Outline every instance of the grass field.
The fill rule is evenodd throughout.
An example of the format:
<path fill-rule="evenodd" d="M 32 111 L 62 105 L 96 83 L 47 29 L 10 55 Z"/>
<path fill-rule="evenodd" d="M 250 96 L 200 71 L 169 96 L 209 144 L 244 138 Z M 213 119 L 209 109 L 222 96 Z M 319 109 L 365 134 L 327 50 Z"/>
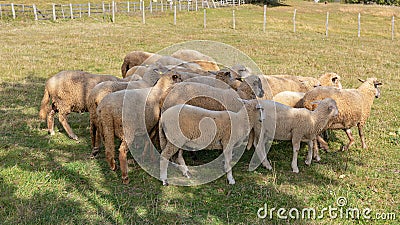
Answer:
<path fill-rule="evenodd" d="M 308 1 L 283 1 L 287 5 L 268 8 L 266 33 L 262 31 L 263 7 L 246 5 L 236 8 L 236 30 L 232 30 L 232 8 L 211 9 L 207 11 L 207 29 L 203 29 L 203 12 L 178 12 L 176 27 L 171 13 L 148 15 L 145 25 L 141 24 L 141 18 L 118 15 L 114 24 L 104 20 L 100 17 L 38 22 L 28 20 L 0 21 L 0 127 L 0 224 L 246 224 L 399 224 L 400 220 L 400 56 L 400 25 L 396 25 L 395 39 L 391 40 L 391 17 L 400 17 L 400 8 L 390 7 L 332 4 L 314 4 Z M 195 187 L 162 186 L 160 181 L 148 175 L 136 164 L 130 165 L 130 185 L 122 185 L 119 172 L 110 171 L 103 154 L 96 160 L 89 159 L 90 144 L 88 115 L 72 113 L 69 118 L 72 128 L 80 138 L 79 142 L 70 140 L 62 129 L 51 137 L 46 132 L 45 123 L 39 120 L 38 113 L 46 79 L 62 70 L 82 70 L 94 73 L 119 75 L 123 57 L 132 50 L 158 51 L 173 44 L 191 40 L 208 40 L 226 43 L 244 52 L 254 60 L 265 74 L 289 74 L 315 77 L 330 70 L 341 75 L 344 88 L 359 87 L 358 78 L 377 77 L 383 81 L 381 98 L 375 100 L 365 131 L 368 149 L 362 149 L 359 138 L 354 128 L 356 143 L 348 152 L 337 151 L 347 139 L 342 131 L 334 131 L 334 140 L 330 142 L 331 152 L 321 152 L 322 162 L 306 167 L 303 162 L 306 154 L 305 145 L 301 150 L 299 162 L 300 174 L 293 174 L 290 169 L 291 145 L 286 142 L 275 142 L 269 154 L 274 170 L 269 172 L 262 168 L 250 173 L 246 169 L 254 151 L 247 151 L 233 170 L 236 180 L 235 186 L 228 185 L 225 176 L 211 183 Z M 277 208 L 300 209 L 311 207 L 321 211 L 324 207 L 338 207 L 338 197 L 345 197 L 348 203 L 342 208 L 372 209 L 371 219 L 330 218 L 326 212 L 321 219 L 279 219 L 276 213 Z M 257 212 L 265 204 L 276 211 L 272 218 L 258 219 Z M 361 38 L 357 38 L 357 16 L 360 11 L 362 18 Z M 297 9 L 297 32 L 293 33 L 292 19 L 294 9 Z M 325 37 L 325 19 L 329 10 L 329 37 Z M 374 219 L 379 213 L 388 216 L 396 215 L 394 219 Z M 203 153 L 198 162 L 210 160 Z M 18 1 L 24 3 L 33 1 Z"/>

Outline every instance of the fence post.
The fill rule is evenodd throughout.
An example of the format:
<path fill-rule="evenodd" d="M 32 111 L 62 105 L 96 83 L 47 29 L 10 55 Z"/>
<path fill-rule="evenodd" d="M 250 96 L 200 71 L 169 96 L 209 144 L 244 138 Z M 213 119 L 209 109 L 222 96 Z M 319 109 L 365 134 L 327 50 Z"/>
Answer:
<path fill-rule="evenodd" d="M 38 20 L 37 11 L 36 5 L 34 3 L 33 5 L 33 9 L 35 20 L 36 22 Z"/>
<path fill-rule="evenodd" d="M 395 30 L 395 17 L 393 14 L 392 19 L 392 40 L 394 40 Z"/>
<path fill-rule="evenodd" d="M 142 10 L 142 0 L 140 0 L 139 4 L 139 8 L 141 12 Z"/>
<path fill-rule="evenodd" d="M 16 14 L 14 6 L 14 3 L 11 3 L 11 7 L 13 18 L 14 19 L 16 19 Z"/>
<path fill-rule="evenodd" d="M 204 9 L 204 19 L 203 24 L 204 22 L 204 28 L 206 28 L 206 9 Z"/>
<path fill-rule="evenodd" d="M 64 9 L 62 3 L 61 5 L 61 10 L 63 18 L 64 20 L 65 18 L 65 14 Z"/>
<path fill-rule="evenodd" d="M 131 2 L 127 1 L 127 13 L 131 12 L 130 11 L 130 3 Z"/>
<path fill-rule="evenodd" d="M 196 13 L 198 10 L 198 0 L 195 0 L 195 5 L 196 3 L 195 8 Z"/>
<path fill-rule="evenodd" d="M 116 2 L 112 1 L 112 21 L 114 24 L 115 20 L 115 3 Z"/>
<path fill-rule="evenodd" d="M 294 10 L 293 21 L 293 32 L 296 33 L 296 17 L 297 9 Z"/>
<path fill-rule="evenodd" d="M 92 16 L 91 15 L 91 6 L 89 1 L 88 6 L 88 17 Z"/>
<path fill-rule="evenodd" d="M 358 17 L 358 37 L 360 37 L 361 27 L 361 15 L 359 12 Z"/>
<path fill-rule="evenodd" d="M 267 5 L 264 5 L 263 21 L 263 32 L 266 32 L 266 17 Z"/>
<path fill-rule="evenodd" d="M 176 5 L 174 5 L 174 25 L 176 25 L 176 13 L 177 9 Z"/>
<path fill-rule="evenodd" d="M 165 11 L 164 10 L 164 5 L 163 0 L 161 0 L 161 12 Z"/>
<path fill-rule="evenodd" d="M 0 3 L 0 19 L 2 19 L 2 8 Z"/>
<path fill-rule="evenodd" d="M 56 14 L 55 5 L 53 2 L 52 7 L 53 22 L 54 21 L 56 21 Z"/>
<path fill-rule="evenodd" d="M 235 11 L 234 9 L 232 13 L 233 21 L 233 28 L 235 31 L 236 27 L 235 16 Z"/>
<path fill-rule="evenodd" d="M 143 0 L 142 3 L 142 23 L 145 24 L 145 5 Z"/>
<path fill-rule="evenodd" d="M 153 12 L 152 0 L 150 0 L 150 13 L 154 13 Z"/>
<path fill-rule="evenodd" d="M 327 12 L 326 21 L 326 37 L 328 37 L 329 22 L 329 12 Z"/>
<path fill-rule="evenodd" d="M 70 5 L 70 13 L 71 19 L 74 19 L 73 12 L 73 7 L 71 2 Z"/>

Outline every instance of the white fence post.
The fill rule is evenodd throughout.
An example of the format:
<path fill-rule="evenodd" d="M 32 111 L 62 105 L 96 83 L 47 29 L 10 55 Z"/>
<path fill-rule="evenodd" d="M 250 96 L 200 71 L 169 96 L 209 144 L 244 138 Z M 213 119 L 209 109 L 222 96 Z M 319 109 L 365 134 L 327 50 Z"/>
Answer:
<path fill-rule="evenodd" d="M 36 5 L 34 3 L 33 5 L 33 9 L 34 15 L 36 22 L 38 20 L 37 11 Z"/>
<path fill-rule="evenodd" d="M 91 17 L 91 5 L 89 1 L 88 6 L 88 17 Z"/>
<path fill-rule="evenodd" d="M 326 21 L 326 37 L 328 37 L 329 22 L 329 12 L 327 12 Z"/>
<path fill-rule="evenodd" d="M 2 19 L 2 8 L 0 3 L 0 19 Z"/>
<path fill-rule="evenodd" d="M 206 9 L 204 9 L 204 19 L 203 24 L 204 22 L 204 28 L 206 28 Z"/>
<path fill-rule="evenodd" d="M 195 10 L 197 13 L 198 9 L 198 0 L 195 0 Z"/>
<path fill-rule="evenodd" d="M 115 20 L 115 3 L 116 2 L 112 1 L 112 21 L 114 24 Z"/>
<path fill-rule="evenodd" d="M 176 25 L 176 13 L 177 9 L 176 5 L 174 5 L 174 25 Z"/>
<path fill-rule="evenodd" d="M 131 12 L 130 11 L 130 3 L 131 2 L 127 1 L 127 13 Z"/>
<path fill-rule="evenodd" d="M 164 10 L 164 5 L 163 0 L 161 0 L 161 12 L 165 11 Z"/>
<path fill-rule="evenodd" d="M 73 12 L 73 7 L 71 2 L 70 5 L 70 15 L 71 19 L 74 19 Z"/>
<path fill-rule="evenodd" d="M 145 5 L 143 0 L 142 3 L 142 23 L 145 24 Z"/>
<path fill-rule="evenodd" d="M 55 5 L 53 2 L 52 7 L 53 22 L 54 21 L 56 21 L 56 14 Z"/>
<path fill-rule="evenodd" d="M 61 5 L 61 10 L 63 18 L 64 20 L 65 18 L 65 14 L 64 9 L 62 3 Z"/>
<path fill-rule="evenodd" d="M 16 19 L 16 14 L 14 6 L 14 3 L 11 3 L 11 7 L 13 19 Z"/>
<path fill-rule="evenodd" d="M 293 32 L 296 33 L 296 17 L 297 9 L 294 10 L 293 21 Z"/>
<path fill-rule="evenodd" d="M 266 32 L 266 17 L 267 5 L 264 5 L 263 21 L 263 32 Z"/>
<path fill-rule="evenodd" d="M 360 37 L 361 29 L 361 15 L 359 12 L 358 17 L 358 37 Z"/>
<path fill-rule="evenodd" d="M 153 12 L 152 0 L 150 2 L 150 13 L 154 13 Z"/>

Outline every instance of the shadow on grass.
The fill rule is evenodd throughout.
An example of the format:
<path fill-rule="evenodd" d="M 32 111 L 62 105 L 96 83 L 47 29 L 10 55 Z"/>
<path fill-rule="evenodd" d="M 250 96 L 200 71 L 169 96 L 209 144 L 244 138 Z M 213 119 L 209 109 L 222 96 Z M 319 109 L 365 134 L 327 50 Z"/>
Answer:
<path fill-rule="evenodd" d="M 51 138 L 44 129 L 45 124 L 38 119 L 38 112 L 45 82 L 43 78 L 29 77 L 19 83 L 0 83 L 0 92 L 2 109 L 1 118 L 4 122 L 1 127 L 0 160 L 0 217 L 5 218 L 9 224 L 89 224 L 93 223 L 116 224 L 150 223 L 167 224 L 173 223 L 190 224 L 221 223 L 267 224 L 271 223 L 280 224 L 292 223 L 291 219 L 282 220 L 276 217 L 263 219 L 257 218 L 257 211 L 266 204 L 270 207 L 296 208 L 301 209 L 308 206 L 308 202 L 295 194 L 280 190 L 279 185 L 287 185 L 305 189 L 310 185 L 337 185 L 336 180 L 319 172 L 313 164 L 308 169 L 304 164 L 305 152 L 303 148 L 299 158 L 300 174 L 292 174 L 290 169 L 291 145 L 284 142 L 274 145 L 269 154 L 269 159 L 276 164 L 276 178 L 263 168 L 259 168 L 254 172 L 247 172 L 248 164 L 254 151 L 246 151 L 233 170 L 237 183 L 232 186 L 227 184 L 226 176 L 205 185 L 190 187 L 163 187 L 160 181 L 150 176 L 137 165 L 130 165 L 129 177 L 131 181 L 129 185 L 122 185 L 120 171 L 114 172 L 110 170 L 104 158 L 104 151 L 96 160 L 89 160 L 90 145 L 87 115 L 72 113 L 70 121 L 72 128 L 80 138 L 80 142 L 72 141 L 61 131 Z M 326 160 L 327 166 L 334 168 L 343 167 L 344 154 L 329 155 L 333 160 Z M 212 156 L 198 152 L 207 161 Z M 296 224 L 307 224 L 307 221 L 295 220 Z"/>

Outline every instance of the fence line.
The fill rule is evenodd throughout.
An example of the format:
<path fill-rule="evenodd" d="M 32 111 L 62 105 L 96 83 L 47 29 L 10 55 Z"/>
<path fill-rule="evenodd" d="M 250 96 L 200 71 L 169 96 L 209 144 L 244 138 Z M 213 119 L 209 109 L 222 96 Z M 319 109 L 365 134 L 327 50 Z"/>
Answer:
<path fill-rule="evenodd" d="M 140 0 L 140 2 L 117 2 L 113 1 L 109 3 L 104 2 L 96 4 L 92 3 L 78 4 L 52 4 L 50 9 L 40 10 L 35 4 L 29 5 L 9 3 L 10 4 L 0 4 L 0 19 L 9 18 L 15 19 L 19 17 L 27 17 L 36 20 L 46 20 L 69 19 L 80 18 L 84 16 L 90 17 L 96 15 L 102 15 L 104 20 L 106 17 L 114 23 L 116 14 L 136 15 L 138 14 L 142 16 L 142 23 L 145 24 L 145 10 L 151 14 L 154 12 L 166 12 L 171 11 L 174 16 L 173 24 L 177 25 L 177 11 L 198 11 L 200 8 L 204 10 L 204 15 L 203 22 L 204 30 L 207 26 L 206 9 L 211 8 L 240 5 L 244 4 L 244 0 L 160 0 L 150 1 L 146 7 L 144 0 Z M 267 15 L 267 6 L 264 4 L 262 30 L 266 33 Z M 395 40 L 395 14 L 391 18 L 391 39 Z M 325 35 L 328 38 L 329 26 L 329 12 L 326 12 Z M 361 38 L 361 13 L 358 13 L 358 23 L 357 36 Z M 294 9 L 293 16 L 293 32 L 297 33 L 296 20 L 297 9 Z M 235 9 L 232 12 L 232 29 L 236 30 L 236 22 Z"/>

